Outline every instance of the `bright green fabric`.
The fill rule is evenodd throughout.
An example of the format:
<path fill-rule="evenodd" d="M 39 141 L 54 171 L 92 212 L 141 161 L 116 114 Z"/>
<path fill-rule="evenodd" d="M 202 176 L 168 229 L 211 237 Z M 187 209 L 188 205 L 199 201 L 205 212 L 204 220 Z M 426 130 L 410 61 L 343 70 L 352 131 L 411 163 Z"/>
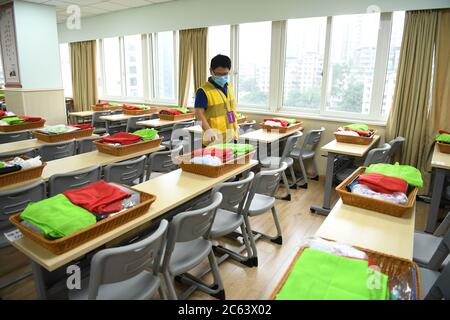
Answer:
<path fill-rule="evenodd" d="M 172 108 L 173 110 L 177 110 L 183 113 L 184 114 L 188 113 L 189 111 L 189 109 L 185 107 L 175 107 L 177 108 Z"/>
<path fill-rule="evenodd" d="M 1 120 L 9 124 L 10 125 L 19 124 L 25 122 L 25 120 L 23 120 L 18 117 L 11 117 L 7 118 L 4 118 Z"/>
<path fill-rule="evenodd" d="M 22 220 L 25 220 L 31 223 L 40 229 L 46 237 L 55 239 L 70 235 L 76 232 L 96 223 L 96 218 L 93 214 L 81 207 L 72 204 L 68 198 L 62 194 L 34 203 L 30 203 L 22 213 L 20 216 Z"/>
<path fill-rule="evenodd" d="M 297 122 L 295 119 L 290 118 L 286 118 L 285 118 L 278 117 L 274 119 L 277 119 L 286 121 L 289 125 L 294 124 Z"/>
<path fill-rule="evenodd" d="M 423 186 L 423 182 L 421 172 L 416 168 L 412 166 L 404 165 L 400 165 L 397 161 L 394 165 L 381 163 L 379 164 L 373 164 L 366 168 L 365 173 L 375 173 L 382 174 L 387 176 L 396 177 L 405 180 L 408 184 L 412 186 L 421 188 Z"/>
<path fill-rule="evenodd" d="M 6 166 L 7 165 L 3 162 L 0 162 L 0 168 L 2 168 Z"/>
<path fill-rule="evenodd" d="M 133 105 L 131 106 L 139 108 L 143 110 L 147 110 L 150 108 L 148 106 L 144 105 Z"/>
<path fill-rule="evenodd" d="M 368 261 L 353 259 L 338 256 L 307 247 L 295 263 L 286 281 L 276 297 L 276 300 L 386 300 L 388 297 L 388 277 L 385 275 L 368 268 Z"/>
<path fill-rule="evenodd" d="M 109 106 L 115 107 L 119 107 L 123 105 L 118 103 L 113 103 L 111 102 L 110 101 Z"/>
<path fill-rule="evenodd" d="M 225 144 L 217 144 L 208 146 L 208 148 L 212 147 L 219 148 L 232 148 L 235 155 L 236 156 L 241 156 L 246 154 L 252 151 L 253 150 L 253 146 L 249 144 L 236 144 L 229 143 Z"/>
<path fill-rule="evenodd" d="M 450 145 L 450 134 L 439 134 L 438 136 L 437 134 L 436 141 L 444 143 L 449 143 Z"/>
<path fill-rule="evenodd" d="M 368 131 L 369 129 L 368 125 L 362 124 L 350 124 L 343 127 L 351 130 Z"/>
<path fill-rule="evenodd" d="M 153 140 L 158 133 L 158 131 L 154 129 L 141 129 L 134 132 L 132 133 L 134 134 L 142 137 L 144 141 Z"/>

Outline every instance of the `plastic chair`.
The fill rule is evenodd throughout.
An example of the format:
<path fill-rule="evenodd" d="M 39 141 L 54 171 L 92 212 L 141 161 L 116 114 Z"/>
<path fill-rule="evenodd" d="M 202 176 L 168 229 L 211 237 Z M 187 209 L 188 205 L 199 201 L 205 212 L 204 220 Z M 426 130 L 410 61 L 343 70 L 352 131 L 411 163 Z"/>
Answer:
<path fill-rule="evenodd" d="M 94 129 L 94 134 L 98 134 L 102 135 L 107 133 L 107 124 L 106 120 L 103 120 L 99 118 L 101 117 L 111 115 L 112 115 L 112 111 L 99 111 L 93 113 L 91 121 L 91 124 Z"/>
<path fill-rule="evenodd" d="M 170 149 L 186 140 L 190 142 L 190 134 L 181 130 L 195 125 L 195 121 L 193 120 L 191 121 L 176 123 L 174 124 L 171 135 L 170 140 L 164 141 L 161 144 L 169 148 Z"/>
<path fill-rule="evenodd" d="M 238 130 L 240 135 L 244 134 L 248 132 L 254 131 L 254 127 L 256 124 L 256 120 L 251 120 L 253 121 L 246 122 L 245 124 L 239 125 L 239 126 Z"/>
<path fill-rule="evenodd" d="M 183 149 L 183 145 L 179 144 L 178 146 L 173 149 L 169 151 L 165 151 L 155 152 L 149 155 L 147 166 L 146 180 L 152 179 L 156 177 L 161 175 L 161 174 L 170 172 L 178 168 L 178 165 L 172 160 L 181 153 Z"/>
<path fill-rule="evenodd" d="M 152 115 L 148 115 L 137 117 L 132 117 L 127 120 L 126 132 L 131 132 L 131 133 L 140 129 L 146 128 L 144 127 L 146 126 L 137 125 L 137 122 L 149 120 L 158 118 L 158 115 L 156 114 L 150 114 Z"/>
<path fill-rule="evenodd" d="M 0 159 L 14 158 L 15 157 L 26 156 L 32 158 L 36 157 L 38 154 L 38 153 L 37 149 L 33 148 L 29 148 L 21 151 L 18 151 L 6 153 L 1 153 L 0 155 Z"/>
<path fill-rule="evenodd" d="M 308 185 L 308 178 L 304 163 L 305 160 L 311 159 L 313 167 L 315 172 L 315 176 L 310 179 L 318 181 L 318 172 L 317 165 L 315 159 L 316 149 L 319 143 L 325 129 L 323 126 L 322 128 L 309 131 L 304 140 L 301 148 L 294 148 L 290 155 L 293 159 L 298 161 L 301 171 L 304 182 L 300 187 L 307 189 Z"/>
<path fill-rule="evenodd" d="M 91 183 L 101 180 L 101 166 L 97 165 L 83 170 L 65 174 L 57 174 L 50 177 L 49 182 L 49 197 L 62 193 L 67 190 L 80 188 Z"/>
<path fill-rule="evenodd" d="M 216 259 L 212 249 L 212 243 L 208 238 L 216 211 L 223 198 L 221 193 L 216 193 L 212 198 L 212 203 L 208 206 L 204 208 L 192 211 L 183 212 L 175 216 L 169 226 L 168 237 L 161 270 L 167 287 L 170 299 L 178 300 L 177 294 L 174 287 L 173 281 L 175 276 L 183 283 L 193 286 L 202 291 L 220 299 L 225 299 L 225 293 Z M 208 285 L 186 272 L 201 264 L 207 257 L 213 274 L 214 281 L 212 285 Z"/>
<path fill-rule="evenodd" d="M 127 185 L 131 186 L 143 182 L 147 157 L 144 155 L 139 158 L 117 163 L 111 164 L 104 167 L 104 180 L 109 182 L 113 182 Z"/>
<path fill-rule="evenodd" d="M 0 134 L 0 144 L 5 143 L 15 142 L 25 140 L 32 139 L 31 133 L 28 131 L 24 132 L 14 133 L 6 133 Z"/>
<path fill-rule="evenodd" d="M 420 282 L 422 295 L 425 300 L 450 300 L 450 264 L 448 264 L 441 273 L 437 271 L 431 270 L 424 268 L 420 268 Z"/>
<path fill-rule="evenodd" d="M 389 142 L 389 144 L 391 147 L 390 153 L 389 156 L 389 162 L 392 163 L 393 163 L 397 152 L 400 151 L 405 141 L 405 138 L 400 136 L 399 136 Z"/>
<path fill-rule="evenodd" d="M 76 141 L 77 145 L 77 154 L 81 154 L 94 151 L 96 150 L 95 144 L 93 142 L 100 139 L 99 137 L 95 136 L 90 136 L 92 137 L 88 137 L 80 139 Z"/>
<path fill-rule="evenodd" d="M 60 142 L 58 143 L 46 144 L 40 147 L 38 151 L 41 156 L 42 161 L 50 161 L 59 159 L 72 156 L 76 154 L 76 143 L 74 139 L 70 141 Z"/>
<path fill-rule="evenodd" d="M 96 253 L 92 259 L 89 279 L 87 278 L 82 281 L 81 290 L 71 290 L 68 297 L 73 300 L 147 300 L 153 297 L 158 290 L 162 298 L 166 299 L 166 295 L 161 286 L 161 282 L 159 276 L 159 267 L 160 263 L 168 226 L 167 220 L 162 220 L 157 230 L 146 238 L 136 243 L 121 247 L 105 249 Z M 150 266 L 153 271 L 146 271 Z"/>

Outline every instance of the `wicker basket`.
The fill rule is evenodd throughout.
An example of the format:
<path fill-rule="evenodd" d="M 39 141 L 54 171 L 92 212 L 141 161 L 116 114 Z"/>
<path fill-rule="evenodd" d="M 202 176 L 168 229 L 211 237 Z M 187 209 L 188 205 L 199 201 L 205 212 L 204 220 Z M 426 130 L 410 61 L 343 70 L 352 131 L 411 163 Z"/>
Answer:
<path fill-rule="evenodd" d="M 22 131 L 40 128 L 44 127 L 46 120 L 44 119 L 41 120 L 36 122 L 26 122 L 18 124 L 12 125 L 0 126 L 0 132 L 11 132 Z"/>
<path fill-rule="evenodd" d="M 123 114 L 128 115 L 142 115 L 153 114 L 158 112 L 158 108 L 149 108 L 151 109 L 141 110 L 131 110 L 123 109 Z"/>
<path fill-rule="evenodd" d="M 243 124 L 247 122 L 247 117 L 241 117 L 243 118 L 238 118 L 237 121 L 238 124 Z"/>
<path fill-rule="evenodd" d="M 112 217 L 107 218 L 98 222 L 97 223 L 69 236 L 54 240 L 47 239 L 42 235 L 23 225 L 20 220 L 20 213 L 17 214 L 10 217 L 10 221 L 21 231 L 24 236 L 29 238 L 56 255 L 62 254 L 75 248 L 82 244 L 92 240 L 97 237 L 133 220 L 134 219 L 146 213 L 149 209 L 152 203 L 156 200 L 156 196 L 151 194 L 146 193 L 127 186 L 130 189 L 139 192 L 141 201 L 138 205 Z"/>
<path fill-rule="evenodd" d="M 366 167 L 360 167 L 351 175 L 340 184 L 336 189 L 344 204 L 353 206 L 369 210 L 378 212 L 397 217 L 401 217 L 410 209 L 414 206 L 418 189 L 419 188 L 414 188 L 409 192 L 408 197 L 408 203 L 404 205 L 397 204 L 365 196 L 352 193 L 346 190 L 346 186 L 350 184 L 356 178 L 360 175 L 364 173 Z"/>
<path fill-rule="evenodd" d="M 268 132 L 272 132 L 284 133 L 288 133 L 292 132 L 299 131 L 302 127 L 303 122 L 300 121 L 296 123 L 288 126 L 289 127 L 279 127 L 266 125 L 263 123 L 260 124 L 260 127 L 264 130 Z"/>
<path fill-rule="evenodd" d="M 173 115 L 163 114 L 159 113 L 159 118 L 162 120 L 170 121 L 174 121 L 187 120 L 194 119 L 194 113 L 189 113 L 177 115 Z"/>
<path fill-rule="evenodd" d="M 0 175 L 0 187 L 3 187 L 24 182 L 40 178 L 42 175 L 43 170 L 47 163 L 43 162 L 41 166 L 33 168 L 18 171 L 6 174 Z M 7 159 L 2 159 L 2 161 L 9 161 L 15 158 L 9 158 Z M 26 160 L 31 158 L 24 156 L 21 157 Z"/>
<path fill-rule="evenodd" d="M 94 130 L 93 128 L 89 129 L 79 130 L 76 131 L 58 134 L 46 134 L 39 131 L 33 131 L 34 136 L 39 140 L 44 142 L 53 143 L 76 139 L 93 136 L 92 135 Z"/>
<path fill-rule="evenodd" d="M 194 164 L 190 163 L 191 155 L 187 155 L 179 156 L 176 159 L 180 162 L 179 165 L 183 171 L 189 172 L 213 178 L 216 178 L 236 169 L 244 164 L 248 164 L 253 157 L 256 151 L 254 150 L 245 155 L 239 157 L 229 161 L 219 166 L 213 166 L 201 164 Z"/>
<path fill-rule="evenodd" d="M 443 143 L 439 142 L 437 142 L 438 147 L 440 152 L 443 153 L 450 154 L 450 144 Z"/>
<path fill-rule="evenodd" d="M 122 156 L 131 154 L 139 152 L 144 150 L 156 148 L 161 145 L 162 138 L 147 141 L 143 141 L 136 143 L 128 145 L 124 145 L 115 147 L 111 145 L 102 143 L 98 140 L 93 142 L 95 144 L 98 151 L 104 153 L 110 154 L 116 156 Z"/>
<path fill-rule="evenodd" d="M 102 111 L 122 110 L 122 106 L 100 106 L 92 105 L 91 108 L 92 111 L 97 111 L 95 112 Z"/>
<path fill-rule="evenodd" d="M 374 130 L 369 130 L 373 132 L 372 136 L 371 137 L 353 136 L 346 135 L 335 132 L 334 134 L 337 142 L 355 144 L 363 145 L 367 145 L 371 144 L 375 135 L 376 131 Z"/>
<path fill-rule="evenodd" d="M 421 299 L 420 274 L 418 265 L 412 261 L 388 255 L 374 251 L 357 247 L 353 247 L 364 252 L 368 255 L 370 261 L 371 261 L 381 269 L 379 270 L 390 278 L 410 272 L 411 276 L 407 279 L 409 287 L 415 289 L 415 300 Z M 274 300 L 288 278 L 290 273 L 298 259 L 306 247 L 301 247 L 280 281 L 272 293 L 269 299 Z"/>

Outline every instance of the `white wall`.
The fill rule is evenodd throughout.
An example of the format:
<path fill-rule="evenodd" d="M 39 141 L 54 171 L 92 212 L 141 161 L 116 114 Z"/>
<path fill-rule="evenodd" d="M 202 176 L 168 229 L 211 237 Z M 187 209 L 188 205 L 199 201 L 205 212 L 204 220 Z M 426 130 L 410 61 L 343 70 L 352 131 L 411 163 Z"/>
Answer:
<path fill-rule="evenodd" d="M 19 1 L 15 1 L 14 5 L 15 9 L 15 18 L 19 59 L 21 82 L 24 89 L 63 88 L 59 53 L 59 49 L 56 14 L 55 7 Z"/>
<path fill-rule="evenodd" d="M 252 0 L 176 0 L 176 1 L 111 13 L 82 19 L 80 30 L 69 30 L 64 23 L 58 25 L 58 31 L 60 43 L 90 40 L 108 37 L 193 28 L 215 25 L 232 24 L 257 21 L 274 21 L 294 18 L 358 13 L 366 13 L 368 7 L 374 5 L 378 6 L 382 12 L 389 12 L 399 10 L 428 9 L 450 7 L 450 0 L 339 0 Z"/>

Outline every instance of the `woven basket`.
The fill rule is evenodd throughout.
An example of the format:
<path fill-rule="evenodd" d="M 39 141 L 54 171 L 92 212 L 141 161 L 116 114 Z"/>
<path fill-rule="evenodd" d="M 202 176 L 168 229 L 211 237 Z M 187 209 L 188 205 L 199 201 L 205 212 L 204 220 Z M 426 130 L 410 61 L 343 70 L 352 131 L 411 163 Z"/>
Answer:
<path fill-rule="evenodd" d="M 58 134 L 47 134 L 37 131 L 33 131 L 34 136 L 39 140 L 44 142 L 53 143 L 76 139 L 93 136 L 92 135 L 94 130 L 93 128 L 89 129 L 79 130 L 76 131 Z"/>
<path fill-rule="evenodd" d="M 44 127 L 46 120 L 44 119 L 41 120 L 36 122 L 26 122 L 18 124 L 12 125 L 0 126 L 0 132 L 11 132 L 22 131 L 40 128 Z"/>
<path fill-rule="evenodd" d="M 410 209 L 414 206 L 416 198 L 418 192 L 418 188 L 414 188 L 409 192 L 408 197 L 408 202 L 406 205 L 402 205 L 365 196 L 352 193 L 346 190 L 346 186 L 350 184 L 356 178 L 360 175 L 364 173 L 366 167 L 360 167 L 351 175 L 340 184 L 336 189 L 344 204 L 353 206 L 369 210 L 378 212 L 397 217 L 401 217 Z"/>
<path fill-rule="evenodd" d="M 128 115 L 142 115 L 153 114 L 158 112 L 158 108 L 149 108 L 151 109 L 143 110 L 131 110 L 123 109 L 123 114 Z"/>
<path fill-rule="evenodd" d="M 69 236 L 54 240 L 47 239 L 42 235 L 23 225 L 20 220 L 20 213 L 17 214 L 10 217 L 10 221 L 21 231 L 24 236 L 29 238 L 51 252 L 57 255 L 67 252 L 85 243 L 122 225 L 127 223 L 144 214 L 148 211 L 152 203 L 156 200 L 156 196 L 125 186 L 128 188 L 140 193 L 141 203 L 123 212 L 112 217 L 107 218 L 98 222 L 97 223 Z"/>
<path fill-rule="evenodd" d="M 263 123 L 260 124 L 260 127 L 264 130 L 268 132 L 288 133 L 292 132 L 299 131 L 302 127 L 303 122 L 300 121 L 296 123 L 288 126 L 289 127 L 279 127 L 266 125 Z"/>
<path fill-rule="evenodd" d="M 122 106 L 100 106 L 92 105 L 91 108 L 92 111 L 104 111 L 117 110 L 121 110 L 122 108 Z"/>
<path fill-rule="evenodd" d="M 43 162 L 41 166 L 29 169 L 21 170 L 14 172 L 6 174 L 0 175 L 0 187 L 3 187 L 24 182 L 37 179 L 41 177 L 43 170 L 47 163 Z M 9 161 L 15 158 L 9 158 L 7 159 L 0 159 L 3 161 Z M 31 158 L 24 156 L 21 157 L 26 160 Z"/>
<path fill-rule="evenodd" d="M 105 144 L 98 140 L 93 142 L 95 144 L 98 151 L 104 153 L 110 154 L 116 156 L 122 156 L 131 154 L 139 152 L 148 149 L 152 149 L 157 147 L 161 145 L 162 138 L 147 141 L 143 141 L 136 143 L 128 145 L 124 145 L 115 147 L 111 145 Z"/>
<path fill-rule="evenodd" d="M 438 147 L 440 152 L 443 153 L 450 154 L 450 144 L 443 143 L 439 142 L 437 142 Z"/>
<path fill-rule="evenodd" d="M 162 120 L 172 121 L 176 121 L 185 120 L 194 119 L 194 113 L 189 113 L 177 115 L 173 115 L 163 114 L 159 113 L 159 118 Z"/>
<path fill-rule="evenodd" d="M 243 124 L 247 122 L 247 117 L 241 117 L 243 118 L 238 118 L 237 121 L 238 124 Z"/>
<path fill-rule="evenodd" d="M 176 159 L 180 162 L 179 165 L 183 171 L 197 174 L 213 178 L 216 178 L 236 169 L 244 164 L 248 164 L 253 157 L 256 151 L 255 150 L 245 155 L 239 157 L 225 163 L 219 166 L 213 166 L 201 164 L 194 164 L 190 163 L 191 155 L 187 155 L 179 156 Z"/>
<path fill-rule="evenodd" d="M 334 134 L 337 142 L 355 144 L 364 145 L 368 145 L 372 142 L 376 132 L 375 130 L 369 130 L 373 132 L 372 136 L 371 137 L 353 136 L 346 135 L 335 132 Z"/>
<path fill-rule="evenodd" d="M 380 268 L 379 270 L 390 278 L 410 272 L 411 276 L 407 280 L 409 287 L 415 289 L 416 295 L 414 300 L 418 300 L 421 299 L 420 274 L 418 265 L 412 261 L 388 255 L 374 251 L 353 246 L 353 247 L 366 253 L 371 261 Z M 293 260 L 290 264 L 288 269 L 284 274 L 281 280 L 277 285 L 270 297 L 271 300 L 274 300 L 288 278 L 296 262 L 306 247 L 301 247 Z"/>

